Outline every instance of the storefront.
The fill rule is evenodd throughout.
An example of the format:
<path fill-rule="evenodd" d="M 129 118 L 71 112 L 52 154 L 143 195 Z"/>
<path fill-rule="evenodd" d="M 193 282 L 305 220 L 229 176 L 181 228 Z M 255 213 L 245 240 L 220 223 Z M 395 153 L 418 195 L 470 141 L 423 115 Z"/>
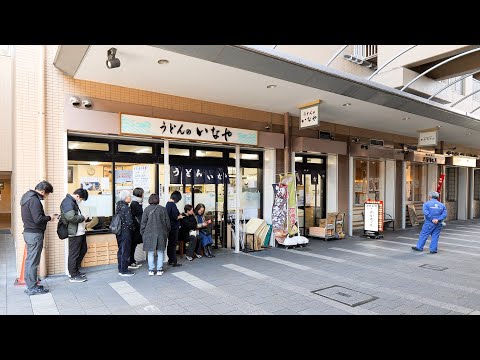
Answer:
<path fill-rule="evenodd" d="M 364 221 L 364 203 L 368 200 L 384 201 L 384 209 L 385 217 L 398 220 L 398 207 L 401 203 L 399 196 L 400 192 L 396 190 L 401 188 L 400 176 L 395 175 L 401 173 L 401 166 L 404 155 L 401 149 L 397 149 L 381 146 L 356 143 L 350 143 L 350 155 L 352 180 L 350 193 L 352 206 L 350 207 L 352 222 L 352 230 L 359 230 L 363 229 Z"/>
<path fill-rule="evenodd" d="M 299 229 L 301 235 L 308 235 L 308 229 L 311 227 L 319 227 L 322 219 L 326 219 L 327 213 L 334 212 L 347 212 L 348 204 L 345 197 L 338 190 L 341 185 L 337 176 L 339 169 L 343 164 L 347 164 L 346 154 L 348 145 L 344 142 L 323 139 L 319 139 L 300 137 L 294 137 L 292 141 L 292 148 L 294 152 L 294 167 L 296 175 L 298 209 L 299 219 Z"/>
<path fill-rule="evenodd" d="M 442 194 L 442 199 L 446 206 L 448 211 L 447 221 L 454 220 L 466 220 L 468 216 L 468 207 L 470 202 L 469 197 L 471 194 L 469 183 L 469 169 L 476 167 L 476 157 L 458 156 L 448 156 L 445 161 L 445 170 L 444 191 Z"/>
<path fill-rule="evenodd" d="M 409 207 L 414 207 L 417 219 L 422 222 L 424 217 L 423 212 L 423 203 L 428 200 L 428 193 L 437 189 L 438 180 L 441 168 L 440 165 L 445 165 L 445 156 L 440 154 L 436 154 L 432 152 L 414 151 L 407 150 L 405 157 L 405 194 L 403 207 L 407 226 L 413 225 L 409 213 Z"/>
<path fill-rule="evenodd" d="M 234 248 L 234 239 L 228 224 L 235 216 L 238 207 L 241 218 L 264 218 L 264 206 L 271 208 L 271 203 L 264 204 L 264 184 L 274 182 L 274 151 L 268 141 L 274 141 L 279 147 L 283 146 L 283 134 L 271 134 L 266 141 L 262 132 L 164 119 L 135 116 L 122 114 L 119 135 L 89 134 L 79 132 L 78 124 L 68 135 L 68 192 L 72 193 L 78 186 L 89 190 L 89 199 L 81 204 L 82 214 L 94 219 L 88 227 L 87 238 L 89 249 L 82 266 L 91 266 L 116 263 L 116 238 L 108 229 L 121 190 L 132 190 L 138 186 L 145 190 L 143 207 L 148 206 L 148 198 L 153 193 L 160 194 L 161 204 L 165 204 L 172 192 L 178 189 L 183 196 L 177 207 L 182 212 L 185 204 L 204 204 L 206 208 L 206 217 L 212 220 L 212 234 L 216 247 Z M 209 141 L 206 137 L 202 142 L 182 138 L 182 134 L 191 135 L 194 130 L 197 136 L 208 133 L 215 140 L 221 139 L 225 141 Z M 164 125 L 169 137 L 158 136 L 156 128 L 163 133 Z M 237 149 L 239 154 L 239 168 L 236 167 Z"/>

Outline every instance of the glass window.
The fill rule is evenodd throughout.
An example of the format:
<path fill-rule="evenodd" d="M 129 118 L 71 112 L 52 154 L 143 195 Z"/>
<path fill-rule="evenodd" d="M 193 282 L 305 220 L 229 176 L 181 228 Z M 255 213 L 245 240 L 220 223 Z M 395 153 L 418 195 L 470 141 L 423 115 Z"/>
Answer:
<path fill-rule="evenodd" d="M 478 169 L 474 171 L 474 200 L 480 200 L 480 170 Z"/>
<path fill-rule="evenodd" d="M 259 154 L 255 154 L 241 153 L 240 155 L 241 160 L 259 160 Z M 237 154 L 233 153 L 229 153 L 229 158 L 233 159 L 237 158 L 234 156 Z"/>
<path fill-rule="evenodd" d="M 369 193 L 368 198 L 372 200 L 382 200 L 381 198 L 380 187 L 381 182 L 380 181 L 380 162 L 378 161 L 370 161 L 369 164 L 369 182 L 368 186 L 369 190 L 368 195 Z"/>
<path fill-rule="evenodd" d="M 480 81 L 476 80 L 477 79 L 472 79 L 473 81 L 473 86 L 472 91 L 476 91 L 480 90 Z M 472 96 L 475 101 L 480 102 L 480 91 L 479 91 Z"/>
<path fill-rule="evenodd" d="M 87 190 L 89 194 L 88 200 L 81 203 L 79 207 L 83 215 L 93 219 L 91 223 L 87 223 L 87 230 L 98 230 L 105 229 L 113 214 L 112 193 L 112 185 L 113 181 L 112 172 L 112 164 L 109 162 L 94 162 L 76 161 L 70 160 L 68 163 L 68 193 L 71 194 L 78 188 L 83 188 Z"/>
<path fill-rule="evenodd" d="M 223 156 L 223 152 L 219 151 L 200 150 L 196 150 L 196 156 L 199 157 L 213 157 L 222 158 Z"/>
<path fill-rule="evenodd" d="M 368 182 L 367 178 L 368 166 L 368 160 L 355 159 L 355 168 L 354 191 L 354 205 L 362 205 L 367 199 L 367 186 Z"/>
<path fill-rule="evenodd" d="M 406 201 L 412 201 L 413 199 L 413 190 L 412 181 L 413 183 L 412 174 L 412 166 L 410 162 L 409 161 L 406 165 L 406 184 L 405 191 Z"/>
<path fill-rule="evenodd" d="M 141 188 L 144 190 L 143 203 L 144 208 L 148 206 L 148 199 L 151 194 L 155 192 L 155 164 L 125 163 L 115 163 L 115 202 L 119 201 L 119 195 L 122 190 L 129 190 L 132 195 L 135 188 Z"/>
<path fill-rule="evenodd" d="M 123 144 L 119 144 L 118 147 L 118 151 L 120 152 L 124 152 L 140 154 L 152 154 L 153 152 L 153 147 L 151 146 L 128 145 Z"/>
<path fill-rule="evenodd" d="M 413 200 L 419 202 L 423 202 L 427 200 L 426 190 L 427 176 L 427 165 L 423 164 L 414 164 L 413 189 L 414 197 L 413 195 Z"/>
<path fill-rule="evenodd" d="M 88 150 L 105 151 L 109 151 L 109 144 L 107 143 L 86 142 L 80 141 L 68 141 L 68 149 L 71 150 Z"/>
<path fill-rule="evenodd" d="M 170 147 L 169 150 L 169 155 L 172 156 L 190 156 L 190 151 L 189 149 L 173 148 Z M 164 154 L 164 149 L 162 146 L 161 153 L 162 154 Z"/>
<path fill-rule="evenodd" d="M 449 201 L 456 201 L 456 168 L 452 167 L 447 167 L 446 172 L 446 200 Z"/>

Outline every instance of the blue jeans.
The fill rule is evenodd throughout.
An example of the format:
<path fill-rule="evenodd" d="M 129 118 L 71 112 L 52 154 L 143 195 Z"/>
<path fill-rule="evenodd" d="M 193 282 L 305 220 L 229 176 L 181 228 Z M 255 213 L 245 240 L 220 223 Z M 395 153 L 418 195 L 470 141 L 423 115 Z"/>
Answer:
<path fill-rule="evenodd" d="M 202 247 L 204 247 L 210 244 L 213 244 L 213 240 L 211 236 L 212 235 L 207 235 L 203 233 L 200 231 L 199 235 L 201 242 Z"/>
<path fill-rule="evenodd" d="M 155 269 L 155 264 L 154 257 L 155 251 L 149 251 L 147 252 L 148 256 L 148 263 L 149 271 L 154 271 Z M 157 261 L 157 271 L 162 270 L 163 266 L 163 263 L 164 251 L 160 250 L 156 250 L 158 258 Z"/>

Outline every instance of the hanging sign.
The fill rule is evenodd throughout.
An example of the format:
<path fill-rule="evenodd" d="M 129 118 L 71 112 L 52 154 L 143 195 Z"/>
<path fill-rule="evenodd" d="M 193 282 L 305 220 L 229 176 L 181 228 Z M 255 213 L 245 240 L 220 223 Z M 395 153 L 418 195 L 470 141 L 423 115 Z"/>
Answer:
<path fill-rule="evenodd" d="M 181 167 L 179 166 L 170 166 L 170 183 L 173 184 L 181 184 Z"/>
<path fill-rule="evenodd" d="M 319 108 L 320 100 L 316 100 L 316 101 L 306 104 L 299 106 L 300 112 L 300 119 L 299 123 L 300 125 L 300 129 L 308 128 L 313 127 L 317 127 L 319 124 Z"/>
<path fill-rule="evenodd" d="M 383 201 L 367 200 L 364 205 L 364 231 L 368 231 L 377 232 L 383 231 L 383 217 L 384 219 Z"/>
<path fill-rule="evenodd" d="M 445 174 L 441 174 L 439 180 L 437 187 L 437 188 L 436 192 L 440 194 L 444 180 L 445 176 Z"/>
<path fill-rule="evenodd" d="M 419 132 L 418 143 L 418 147 L 435 146 L 437 145 L 438 139 L 438 129 L 435 128 L 433 129 L 420 130 Z"/>
<path fill-rule="evenodd" d="M 121 134 L 126 134 L 143 135 L 161 138 L 169 138 L 209 142 L 248 145 L 258 145 L 258 132 L 253 130 L 249 130 L 213 125 L 202 124 L 173 120 L 132 115 L 128 114 L 120 114 L 120 122 Z"/>

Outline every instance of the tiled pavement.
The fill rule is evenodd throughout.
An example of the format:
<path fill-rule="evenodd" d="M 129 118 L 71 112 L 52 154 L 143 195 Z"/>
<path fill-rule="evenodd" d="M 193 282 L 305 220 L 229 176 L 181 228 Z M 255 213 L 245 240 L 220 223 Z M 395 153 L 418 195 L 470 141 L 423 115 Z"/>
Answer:
<path fill-rule="evenodd" d="M 93 269 L 86 268 L 88 281 L 84 283 L 70 283 L 66 276 L 50 276 L 42 282 L 52 291 L 47 295 L 26 296 L 23 287 L 12 286 L 16 276 L 13 241 L 10 235 L 0 234 L 0 314 L 87 314 L 144 314 L 148 315 L 233 314 L 356 314 L 449 314 L 480 314 L 480 268 L 477 264 L 480 256 L 480 220 L 450 222 L 441 233 L 438 254 L 429 254 L 427 246 L 423 253 L 415 253 L 409 248 L 415 244 L 420 228 L 401 231 L 386 231 L 384 239 L 364 239 L 356 236 L 342 240 L 328 241 L 312 240 L 306 248 L 291 250 L 276 248 L 248 254 L 235 254 L 228 250 L 218 251 L 213 259 L 196 259 L 191 262 L 183 261 L 184 266 L 177 268 L 166 267 L 164 276 L 147 276 L 146 264 L 140 268 L 135 276 L 127 278 L 118 277 L 116 266 Z M 324 297 L 311 292 L 325 288 Z M 355 299 L 371 299 L 356 306 Z M 428 265 L 436 266 L 437 270 L 431 269 Z M 343 287 L 332 290 L 333 285 Z"/>

